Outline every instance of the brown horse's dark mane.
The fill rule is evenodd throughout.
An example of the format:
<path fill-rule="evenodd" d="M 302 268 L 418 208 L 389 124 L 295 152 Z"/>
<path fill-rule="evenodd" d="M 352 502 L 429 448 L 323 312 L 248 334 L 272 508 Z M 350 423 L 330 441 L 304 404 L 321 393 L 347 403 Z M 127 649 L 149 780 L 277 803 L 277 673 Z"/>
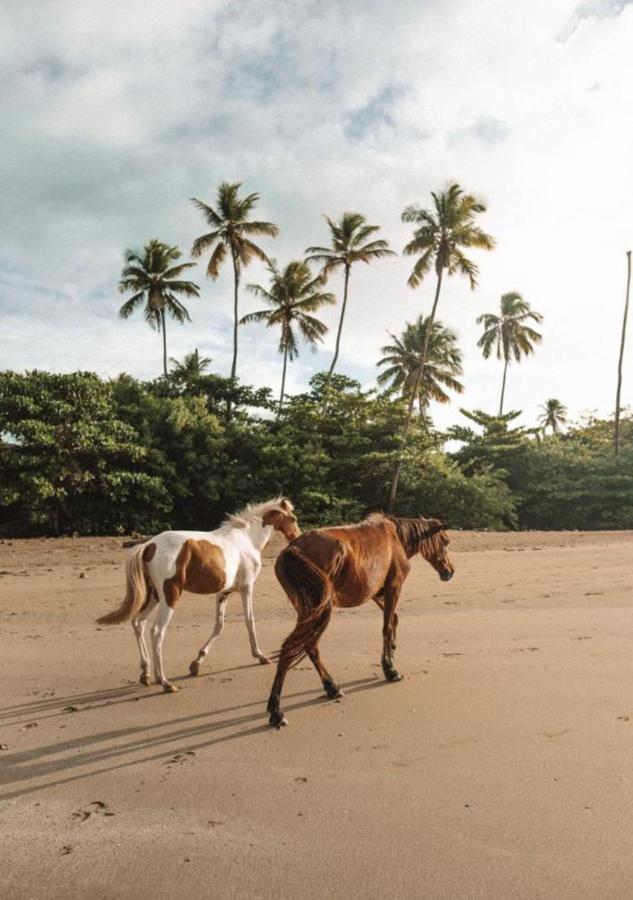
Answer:
<path fill-rule="evenodd" d="M 443 523 L 435 519 L 397 517 L 386 513 L 374 513 L 366 518 L 365 522 L 371 524 L 386 520 L 394 525 L 400 542 L 408 558 L 414 557 L 419 551 L 427 561 L 443 550 L 440 535 L 444 528 Z"/>

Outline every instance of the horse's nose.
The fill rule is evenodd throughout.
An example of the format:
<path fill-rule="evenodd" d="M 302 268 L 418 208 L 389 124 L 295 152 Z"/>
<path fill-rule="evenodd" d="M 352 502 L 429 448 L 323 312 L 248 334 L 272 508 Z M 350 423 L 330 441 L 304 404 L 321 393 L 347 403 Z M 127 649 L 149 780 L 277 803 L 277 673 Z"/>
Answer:
<path fill-rule="evenodd" d="M 454 573 L 452 571 L 444 570 L 440 575 L 441 580 L 446 582 L 451 580 L 453 576 Z"/>

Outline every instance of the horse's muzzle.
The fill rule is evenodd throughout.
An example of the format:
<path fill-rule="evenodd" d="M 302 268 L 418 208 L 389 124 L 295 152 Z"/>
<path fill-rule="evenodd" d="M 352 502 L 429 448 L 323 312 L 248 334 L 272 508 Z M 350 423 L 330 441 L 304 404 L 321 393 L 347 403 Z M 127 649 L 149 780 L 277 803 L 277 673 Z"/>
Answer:
<path fill-rule="evenodd" d="M 450 581 L 452 578 L 454 573 L 450 571 L 446 570 L 447 571 L 443 571 L 440 575 L 441 580 L 445 582 Z"/>

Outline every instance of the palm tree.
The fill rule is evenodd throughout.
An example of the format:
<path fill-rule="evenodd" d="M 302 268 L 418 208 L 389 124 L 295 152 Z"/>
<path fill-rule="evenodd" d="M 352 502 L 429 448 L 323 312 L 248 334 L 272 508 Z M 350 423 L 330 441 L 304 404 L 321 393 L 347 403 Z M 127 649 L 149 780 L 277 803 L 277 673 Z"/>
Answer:
<path fill-rule="evenodd" d="M 615 419 L 615 452 L 616 458 L 619 454 L 620 442 L 620 427 L 622 372 L 626 333 L 629 303 L 631 276 L 631 250 L 626 252 L 627 260 L 627 275 L 624 312 L 621 336 L 617 381 Z"/>
<path fill-rule="evenodd" d="M 201 211 L 212 231 L 195 239 L 191 253 L 195 259 L 208 250 L 212 250 L 207 267 L 207 275 L 214 280 L 219 277 L 220 268 L 228 253 L 231 255 L 234 275 L 234 312 L 233 355 L 231 370 L 231 379 L 236 377 L 238 342 L 238 300 L 241 269 L 249 264 L 254 257 L 268 263 L 268 258 L 264 251 L 249 238 L 253 236 L 264 235 L 275 238 L 280 231 L 277 226 L 269 222 L 252 220 L 249 218 L 259 199 L 259 193 L 251 193 L 244 197 L 239 197 L 240 183 L 223 182 L 218 188 L 216 209 L 193 197 L 192 202 Z"/>
<path fill-rule="evenodd" d="M 402 220 L 416 225 L 412 239 L 404 248 L 404 255 L 418 256 L 408 281 L 410 287 L 417 288 L 433 270 L 436 276 L 435 296 L 421 353 L 417 381 L 411 393 L 403 433 L 405 441 L 410 428 L 418 385 L 423 376 L 427 358 L 429 343 L 441 291 L 443 275 L 461 274 L 468 278 L 472 290 L 477 286 L 478 267 L 463 252 L 470 248 L 490 250 L 496 245 L 494 239 L 476 224 L 476 217 L 486 211 L 485 204 L 472 195 L 465 193 L 459 185 L 451 184 L 445 191 L 431 193 L 433 206 L 431 210 L 411 205 L 403 211 Z M 391 487 L 388 510 L 393 511 L 402 464 L 401 458 L 397 465 Z"/>
<path fill-rule="evenodd" d="M 279 352 L 283 354 L 283 364 L 281 388 L 277 413 L 277 419 L 280 414 L 284 396 L 287 365 L 288 360 L 292 361 L 299 353 L 296 330 L 313 349 L 327 331 L 327 326 L 311 314 L 315 312 L 322 306 L 336 303 L 334 294 L 321 292 L 323 284 L 321 277 L 313 277 L 307 264 L 300 261 L 292 261 L 281 272 L 273 259 L 269 265 L 271 284 L 268 290 L 257 284 L 248 284 L 248 290 L 265 301 L 270 308 L 248 314 L 241 319 L 240 324 L 252 322 L 265 322 L 267 327 L 280 326 L 281 330 Z"/>
<path fill-rule="evenodd" d="M 331 273 L 342 266 L 344 273 L 344 282 L 343 299 L 336 338 L 335 351 L 327 376 L 324 388 L 324 406 L 326 402 L 330 381 L 338 360 L 342 330 L 348 298 L 349 279 L 352 265 L 357 262 L 369 264 L 372 260 L 396 254 L 389 248 L 387 240 L 377 239 L 367 240 L 379 230 L 379 226 L 368 225 L 364 216 L 359 213 L 345 212 L 338 224 L 325 215 L 331 234 L 331 247 L 312 246 L 306 249 L 306 262 L 315 262 L 321 265 L 321 276 L 324 283 Z"/>
<path fill-rule="evenodd" d="M 517 292 L 511 292 L 501 295 L 500 314 L 483 314 L 476 319 L 477 324 L 483 324 L 484 331 L 478 343 L 486 360 L 495 348 L 498 360 L 504 359 L 504 367 L 499 412 L 502 416 L 508 365 L 513 358 L 519 363 L 522 356 L 527 356 L 534 352 L 534 345 L 541 342 L 543 336 L 525 323 L 529 320 L 540 323 L 544 316 L 532 310 L 529 303 Z"/>
<path fill-rule="evenodd" d="M 558 434 L 560 430 L 560 426 L 567 423 L 567 409 L 558 399 L 550 398 L 541 406 L 542 414 L 538 421 L 544 434 L 548 426 L 552 429 L 552 434 Z"/>
<path fill-rule="evenodd" d="M 436 319 L 433 324 L 428 346 L 426 363 L 423 375 L 420 370 L 421 355 L 426 341 L 426 334 L 431 317 L 420 316 L 414 323 L 408 323 L 400 338 L 391 334 L 393 343 L 382 347 L 383 358 L 379 360 L 378 366 L 390 366 L 378 375 L 378 384 L 387 385 L 389 391 L 399 391 L 404 398 L 410 399 L 412 390 L 416 390 L 420 414 L 425 417 L 430 402 L 449 403 L 450 397 L 444 388 L 463 394 L 463 384 L 455 377 L 462 374 L 462 355 L 456 344 L 456 334 Z"/>
<path fill-rule="evenodd" d="M 186 354 L 181 362 L 173 358 L 170 359 L 172 366 L 172 377 L 174 381 L 183 385 L 187 390 L 191 390 L 204 374 L 211 362 L 211 358 L 200 356 L 197 347 L 193 352 Z"/>
<path fill-rule="evenodd" d="M 177 296 L 199 296 L 199 286 L 190 281 L 182 280 L 182 273 L 196 264 L 184 263 L 173 265 L 182 255 L 178 248 L 153 239 L 146 244 L 142 253 L 132 250 L 125 251 L 125 264 L 118 287 L 119 293 L 124 294 L 130 291 L 135 292 L 120 308 L 119 315 L 126 320 L 140 305 L 145 304 L 144 314 L 146 320 L 151 327 L 163 333 L 163 361 L 164 377 L 168 378 L 167 363 L 166 320 L 167 312 L 178 322 L 190 321 L 189 313 Z"/>

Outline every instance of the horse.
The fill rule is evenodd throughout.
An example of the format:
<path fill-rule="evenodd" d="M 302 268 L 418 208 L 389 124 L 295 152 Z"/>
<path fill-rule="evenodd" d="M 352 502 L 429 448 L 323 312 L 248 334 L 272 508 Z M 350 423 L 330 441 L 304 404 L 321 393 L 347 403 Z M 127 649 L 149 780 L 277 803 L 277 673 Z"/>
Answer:
<path fill-rule="evenodd" d="M 383 611 L 383 634 L 382 667 L 386 681 L 395 682 L 403 678 L 394 667 L 396 643 L 397 618 L 396 609 L 403 583 L 411 568 L 409 560 L 418 553 L 432 565 L 442 581 L 449 581 L 455 572 L 446 550 L 449 543 L 443 522 L 433 518 L 402 518 L 375 512 L 358 524 L 322 528 L 304 532 L 281 552 L 276 561 L 275 573 L 298 615 L 296 626 L 284 641 L 278 655 L 278 664 L 267 707 L 270 725 L 279 729 L 288 722 L 280 707 L 280 696 L 287 671 L 307 655 L 320 676 L 327 698 L 334 699 L 344 696 L 321 661 L 318 644 L 330 620 L 333 607 L 353 608 L 373 599 Z"/>
<path fill-rule="evenodd" d="M 191 676 L 198 676 L 202 662 L 223 630 L 227 596 L 234 591 L 240 591 L 252 653 L 263 665 L 271 661 L 260 649 L 257 641 L 252 601 L 254 585 L 261 568 L 261 553 L 274 531 L 279 531 L 289 542 L 300 534 L 293 506 L 289 500 L 282 497 L 259 504 L 249 505 L 236 514 L 229 515 L 218 529 L 209 532 L 187 531 L 167 531 L 141 543 L 130 552 L 126 567 L 127 594 L 118 609 L 97 619 L 98 624 L 112 625 L 131 619 L 140 654 L 141 670 L 140 683 L 148 687 L 154 675 L 154 683 L 161 684 L 167 694 L 179 689 L 166 678 L 162 655 L 162 644 L 176 605 L 183 591 L 201 594 L 217 593 L 214 631 L 190 665 Z M 147 618 L 158 605 L 158 610 L 151 632 L 153 651 L 153 666 L 145 641 L 144 631 Z"/>

